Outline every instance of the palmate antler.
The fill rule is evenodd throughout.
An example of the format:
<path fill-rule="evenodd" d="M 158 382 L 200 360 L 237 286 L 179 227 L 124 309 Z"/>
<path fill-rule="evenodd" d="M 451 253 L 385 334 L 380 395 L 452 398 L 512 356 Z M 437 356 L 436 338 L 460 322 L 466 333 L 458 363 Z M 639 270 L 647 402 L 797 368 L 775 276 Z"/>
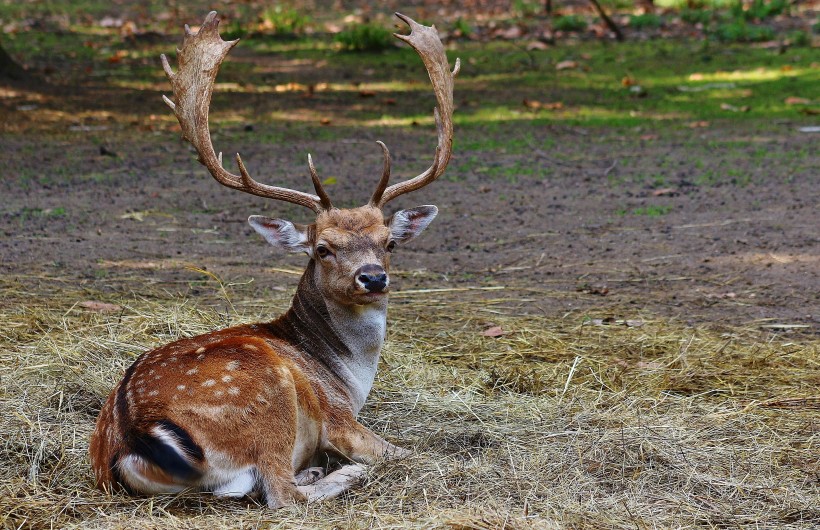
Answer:
<path fill-rule="evenodd" d="M 455 66 L 451 73 L 442 42 L 434 26 L 424 26 L 404 15 L 396 13 L 397 17 L 409 25 L 411 31 L 410 35 L 393 34 L 398 38 L 406 42 L 415 49 L 423 61 L 433 86 L 438 105 L 434 110 L 434 114 L 438 133 L 438 140 L 433 163 L 426 171 L 409 180 L 387 187 L 390 174 L 389 155 L 383 143 L 379 142 L 385 152 L 385 170 L 378 186 L 369 203 L 380 208 L 388 202 L 403 194 L 422 188 L 440 176 L 446 168 L 452 153 L 453 133 L 453 89 L 454 79 L 460 69 L 460 59 L 456 59 Z"/>
<path fill-rule="evenodd" d="M 223 41 L 218 32 L 219 19 L 213 10 L 207 16 L 198 32 L 194 34 L 186 24 L 183 45 L 178 51 L 179 72 L 174 73 L 165 55 L 161 56 L 163 68 L 172 85 L 174 100 L 163 96 L 164 101 L 174 112 L 182 128 L 183 138 L 189 141 L 197 151 L 201 162 L 218 182 L 228 187 L 259 196 L 306 206 L 317 213 L 333 207 L 328 195 L 323 188 L 309 154 L 308 163 L 316 195 L 259 183 L 250 176 L 238 153 L 236 159 L 240 176 L 223 169 L 221 152 L 217 155 L 212 144 L 208 122 L 209 107 L 214 83 L 221 63 L 238 40 Z M 422 26 L 406 16 L 396 13 L 398 17 L 411 27 L 410 35 L 394 35 L 412 46 L 422 58 L 432 82 L 438 105 L 434 112 L 438 133 L 438 142 L 433 164 L 423 173 L 411 179 L 388 187 L 390 175 L 390 154 L 384 143 L 378 142 L 384 152 L 384 172 L 369 204 L 381 208 L 392 199 L 425 186 L 442 174 L 449 161 L 452 150 L 453 122 L 453 80 L 460 67 L 460 62 L 457 58 L 454 70 L 450 71 L 443 46 L 434 27 Z"/>
<path fill-rule="evenodd" d="M 284 188 L 260 184 L 249 175 L 238 153 L 235 158 L 241 175 L 234 175 L 222 167 L 222 154 L 215 154 L 210 135 L 208 121 L 209 108 L 214 82 L 221 64 L 230 50 L 239 40 L 223 41 L 218 32 L 219 19 L 213 10 L 207 16 L 198 32 L 194 34 L 186 24 L 183 45 L 178 51 L 179 72 L 173 72 L 165 55 L 161 55 L 162 64 L 166 74 L 172 85 L 174 101 L 164 96 L 164 100 L 174 112 L 182 128 L 184 138 L 194 146 L 199 155 L 199 161 L 206 166 L 214 178 L 223 185 L 259 196 L 293 203 L 308 207 L 317 212 L 333 207 L 309 161 L 313 183 L 318 196 Z"/>

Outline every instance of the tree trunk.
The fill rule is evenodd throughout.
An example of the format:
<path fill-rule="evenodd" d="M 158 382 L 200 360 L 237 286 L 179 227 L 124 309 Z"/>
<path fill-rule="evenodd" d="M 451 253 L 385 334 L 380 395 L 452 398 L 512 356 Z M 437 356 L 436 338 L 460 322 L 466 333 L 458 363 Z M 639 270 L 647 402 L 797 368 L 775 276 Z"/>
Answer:
<path fill-rule="evenodd" d="M 0 42 L 0 78 L 15 79 L 19 80 L 24 78 L 26 74 L 25 70 L 7 53 Z"/>
<path fill-rule="evenodd" d="M 598 1 L 599 0 L 590 0 L 593 5 L 601 18 L 610 30 L 615 33 L 617 41 L 624 41 L 624 35 L 620 29 L 617 25 L 606 13 Z"/>

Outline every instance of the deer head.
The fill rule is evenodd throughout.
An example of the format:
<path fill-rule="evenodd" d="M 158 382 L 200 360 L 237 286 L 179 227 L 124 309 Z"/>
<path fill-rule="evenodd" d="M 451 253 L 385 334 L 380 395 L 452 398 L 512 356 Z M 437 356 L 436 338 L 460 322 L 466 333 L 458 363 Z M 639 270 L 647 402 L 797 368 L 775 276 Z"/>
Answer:
<path fill-rule="evenodd" d="M 211 11 L 196 34 L 186 25 L 183 46 L 178 50 L 179 72 L 173 72 L 166 57 L 162 56 L 163 67 L 173 87 L 174 101 L 162 96 L 178 119 L 185 139 L 195 147 L 201 162 L 218 182 L 228 187 L 255 195 L 302 205 L 316 212 L 316 221 L 309 225 L 300 225 L 287 220 L 256 216 L 249 217 L 250 225 L 275 247 L 290 252 L 305 252 L 311 259 L 307 272 L 313 275 L 316 286 L 323 296 L 343 305 L 364 305 L 383 300 L 389 289 L 389 257 L 395 246 L 412 240 L 426 228 L 437 214 L 437 207 L 429 205 L 397 211 L 392 216 L 385 217 L 384 208 L 389 201 L 427 185 L 443 173 L 451 157 L 453 136 L 453 80 L 461 64 L 457 59 L 454 70 L 450 71 L 443 46 L 434 27 L 423 26 L 402 14 L 395 14 L 412 29 L 409 35 L 394 35 L 415 49 L 423 61 L 433 86 L 438 106 L 433 110 L 439 137 L 433 161 L 429 168 L 412 179 L 389 185 L 391 163 L 389 151 L 383 142 L 377 142 L 382 150 L 384 162 L 383 173 L 368 203 L 358 208 L 342 209 L 334 207 L 320 180 L 310 155 L 307 161 L 316 195 L 280 187 L 260 184 L 251 177 L 240 156 L 236 155 L 238 176 L 223 168 L 221 153 L 216 154 L 210 138 L 208 115 L 214 81 L 221 63 L 238 40 L 224 42 L 218 34 L 219 18 Z"/>

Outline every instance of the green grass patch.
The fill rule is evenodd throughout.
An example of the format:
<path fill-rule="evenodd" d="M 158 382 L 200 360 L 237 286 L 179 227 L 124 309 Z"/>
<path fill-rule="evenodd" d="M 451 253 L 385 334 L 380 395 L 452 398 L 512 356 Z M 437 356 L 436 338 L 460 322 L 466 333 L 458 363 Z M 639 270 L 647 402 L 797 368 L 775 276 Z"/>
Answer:
<path fill-rule="evenodd" d="M 638 15 L 631 15 L 629 18 L 629 26 L 636 29 L 657 29 L 663 25 L 663 18 L 655 13 L 645 13 Z"/>
<path fill-rule="evenodd" d="M 714 33 L 715 37 L 722 42 L 762 42 L 771 40 L 775 38 L 775 34 L 774 30 L 768 27 L 748 24 L 744 19 L 739 18 L 730 22 L 718 25 Z"/>
<path fill-rule="evenodd" d="M 622 208 L 616 210 L 616 214 L 620 216 L 631 215 L 636 216 L 659 217 L 669 214 L 673 210 L 673 206 L 661 205 L 650 205 L 646 206 L 640 207 L 634 209 Z"/>
<path fill-rule="evenodd" d="M 553 24 L 554 29 L 559 31 L 574 32 L 579 32 L 585 30 L 587 26 L 586 20 L 582 17 L 578 15 L 567 15 L 565 16 L 561 16 L 556 18 Z"/>
<path fill-rule="evenodd" d="M 386 50 L 393 47 L 395 39 L 391 31 L 382 26 L 370 23 L 363 23 L 354 25 L 340 32 L 336 35 L 335 40 L 341 47 L 344 51 L 359 52 L 377 52 Z"/>

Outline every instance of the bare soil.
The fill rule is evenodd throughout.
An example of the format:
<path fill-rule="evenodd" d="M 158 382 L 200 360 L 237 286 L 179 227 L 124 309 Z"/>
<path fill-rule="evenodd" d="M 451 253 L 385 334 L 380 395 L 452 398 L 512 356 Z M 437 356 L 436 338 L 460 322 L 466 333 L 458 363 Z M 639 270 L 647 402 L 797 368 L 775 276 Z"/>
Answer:
<path fill-rule="evenodd" d="M 513 314 L 582 315 L 624 318 L 642 314 L 716 326 L 759 326 L 767 330 L 814 334 L 820 315 L 819 167 L 815 136 L 800 132 L 796 123 L 785 121 L 763 127 L 745 122 L 714 122 L 709 128 L 643 129 L 532 125 L 524 120 L 488 130 L 486 134 L 538 139 L 530 149 L 511 153 L 502 148 L 456 150 L 447 174 L 438 182 L 390 207 L 437 204 L 441 215 L 422 238 L 400 251 L 393 263 L 399 277 L 396 289 L 502 287 L 521 296 L 509 309 Z M 46 291 L 53 277 L 107 292 L 139 291 L 142 284 L 160 284 L 175 292 L 198 295 L 204 275 L 189 268 L 207 269 L 226 281 L 257 292 L 294 288 L 304 257 L 274 255 L 246 224 L 247 215 L 262 213 L 309 223 L 310 213 L 292 205 L 274 204 L 220 187 L 195 160 L 190 147 L 180 141 L 172 117 L 160 100 L 158 91 L 119 89 L 100 84 L 75 87 L 6 87 L 0 100 L 2 124 L 0 235 L 0 269 L 36 291 Z M 358 95 L 323 96 L 311 102 L 299 94 L 218 93 L 213 104 L 217 117 L 238 108 L 239 119 L 213 129 L 216 149 L 240 152 L 257 180 L 300 189 L 310 189 L 304 156 L 311 151 L 323 176 L 338 179 L 329 188 L 336 204 L 350 206 L 364 203 L 379 176 L 381 160 L 374 140 L 385 140 L 394 155 L 395 179 L 419 173 L 431 159 L 434 143 L 432 127 L 396 128 L 359 128 L 345 124 L 344 117 L 324 128 L 313 119 L 362 104 Z M 316 83 L 316 69 L 273 57 L 269 71 Z M 253 116 L 288 109 L 309 114 L 304 123 L 257 123 Z M 720 173 L 728 156 L 736 179 L 718 177 L 712 184 L 700 182 L 698 166 Z M 459 91 L 462 102 L 481 100 L 488 93 Z M 662 184 L 648 182 L 644 176 L 662 172 Z M 416 100 L 399 101 L 411 115 Z M 328 67 L 325 81 L 344 74 Z"/>

